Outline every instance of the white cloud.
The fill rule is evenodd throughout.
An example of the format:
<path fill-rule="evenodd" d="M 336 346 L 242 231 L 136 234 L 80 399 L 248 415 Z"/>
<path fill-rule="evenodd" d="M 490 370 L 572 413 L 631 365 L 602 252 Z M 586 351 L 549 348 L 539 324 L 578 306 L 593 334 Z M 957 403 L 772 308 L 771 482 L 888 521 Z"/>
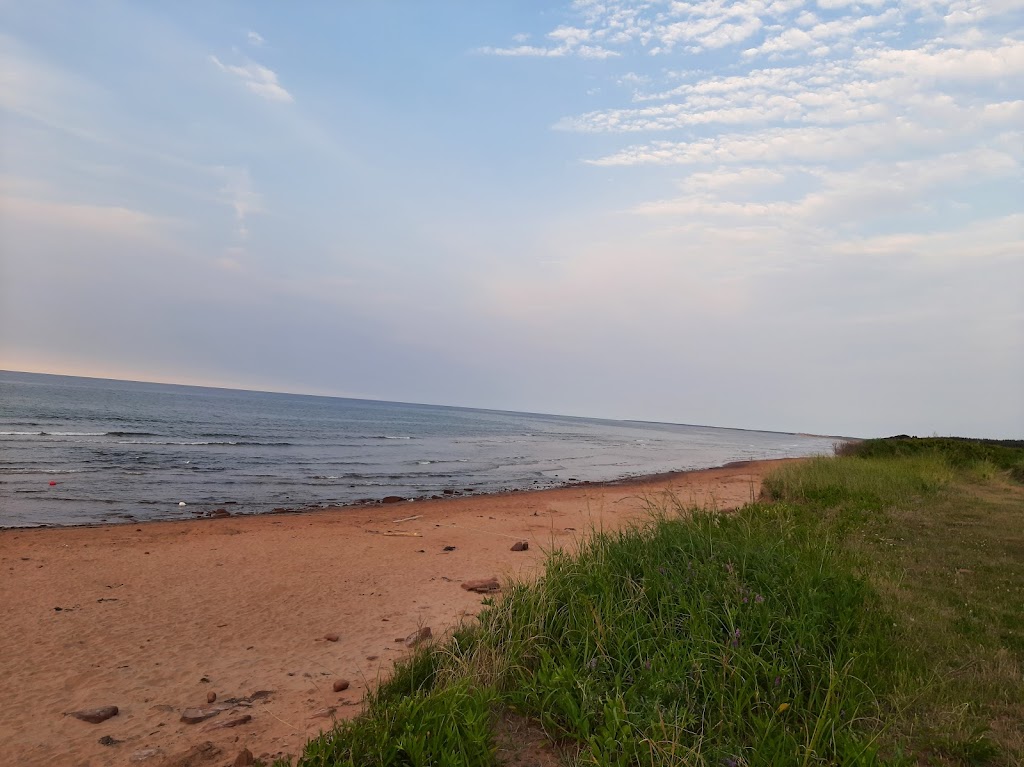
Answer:
<path fill-rule="evenodd" d="M 893 256 L 911 254 L 923 260 L 934 261 L 953 261 L 1014 258 L 1019 258 L 1024 246 L 1024 213 L 992 218 L 983 218 L 958 229 L 923 233 L 902 233 L 853 238 L 836 245 L 836 251 L 845 255 Z"/>
<path fill-rule="evenodd" d="M 689 175 L 681 182 L 680 187 L 685 191 L 692 193 L 720 192 L 724 190 L 738 190 L 743 192 L 777 185 L 785 181 L 786 175 L 779 170 L 762 167 L 746 167 L 733 170 L 725 170 L 713 172 L 696 172 Z"/>
<path fill-rule="evenodd" d="M 110 95 L 95 83 L 72 71 L 62 69 L 15 39 L 0 33 L 0 110 L 5 110 L 80 138 L 95 140 L 99 138 L 98 122 L 93 113 L 99 103 L 110 109 Z"/>
<path fill-rule="evenodd" d="M 234 210 L 238 239 L 245 241 L 249 236 L 248 219 L 255 213 L 263 212 L 262 198 L 254 189 L 248 168 L 234 168 L 222 167 L 217 169 L 224 179 L 224 185 L 221 191 L 221 199 Z"/>
<path fill-rule="evenodd" d="M 692 3 L 667 2 L 636 4 L 621 1 L 604 3 L 578 2 L 574 6 L 580 14 L 582 25 L 563 24 L 547 35 L 556 45 L 551 48 L 524 45 L 517 48 L 484 47 L 478 52 L 496 55 L 575 55 L 592 58 L 603 58 L 622 55 L 625 48 L 638 45 L 655 55 L 669 53 L 684 44 L 696 50 L 720 48 L 749 38 L 760 30 L 764 22 L 762 17 L 773 18 L 786 14 L 803 5 L 803 0 L 779 0 L 768 5 L 762 0 L 741 0 L 729 4 L 716 0 L 703 0 Z"/>
<path fill-rule="evenodd" d="M 776 166 L 772 169 L 745 168 L 737 171 L 726 169 L 691 175 L 681 186 L 683 197 L 640 204 L 634 212 L 644 215 L 670 218 L 678 225 L 691 220 L 699 226 L 709 222 L 745 227 L 753 220 L 788 229 L 822 227 L 831 230 L 852 225 L 862 229 L 876 219 L 911 212 L 925 213 L 934 204 L 948 204 L 962 189 L 994 179 L 1016 177 L 1022 171 L 1020 159 L 1005 152 L 987 148 L 977 148 L 968 151 L 889 163 L 870 162 L 850 170 L 834 170 L 826 168 Z M 789 200 L 777 193 L 766 199 L 748 199 L 757 186 L 780 186 L 788 176 L 801 176 L 805 186 L 812 185 L 810 190 Z"/>
<path fill-rule="evenodd" d="M 880 52 L 862 64 L 864 71 L 882 74 L 898 74 L 918 78 L 929 78 L 947 80 L 978 80 L 987 81 L 1024 76 L 1024 41 L 1011 41 L 997 47 L 968 50 L 959 48 L 931 50 L 888 50 Z"/>
<path fill-rule="evenodd" d="M 495 47 L 482 47 L 477 49 L 477 52 L 483 54 L 510 57 L 524 56 L 533 57 L 562 56 L 566 55 L 566 50 L 558 48 L 545 48 L 537 46 L 523 45 L 505 48 Z"/>
<path fill-rule="evenodd" d="M 598 166 L 681 165 L 727 165 L 739 163 L 847 163 L 866 158 L 894 158 L 912 151 L 925 152 L 943 151 L 960 144 L 970 143 L 978 130 L 1014 125 L 1024 117 L 1024 100 L 988 105 L 966 112 L 955 125 L 944 126 L 899 119 L 887 122 L 869 122 L 840 127 L 804 126 L 791 128 L 774 127 L 748 132 L 721 133 L 714 136 L 679 142 L 657 141 L 628 147 L 613 154 L 586 161 Z"/>
<path fill-rule="evenodd" d="M 249 44 L 255 47 L 260 47 L 264 45 L 265 41 L 263 37 L 257 32 L 251 29 L 247 30 L 246 37 Z"/>
<path fill-rule="evenodd" d="M 233 75 L 240 79 L 248 90 L 270 101 L 285 102 L 290 102 L 294 100 L 291 94 L 279 83 L 277 74 L 272 70 L 253 61 L 249 61 L 243 65 L 232 65 L 223 63 L 214 55 L 210 55 L 208 59 L 222 71 Z"/>
<path fill-rule="evenodd" d="M 71 230 L 79 236 L 86 234 L 99 237 L 145 241 L 151 245 L 168 243 L 167 235 L 170 229 L 181 224 L 172 219 L 153 215 L 143 211 L 122 206 L 60 201 L 51 199 L 0 194 L 0 208 L 3 212 L 0 229 L 10 236 L 13 229 L 26 227 L 37 237 L 41 237 L 43 232 L 51 233 L 55 230 Z"/>

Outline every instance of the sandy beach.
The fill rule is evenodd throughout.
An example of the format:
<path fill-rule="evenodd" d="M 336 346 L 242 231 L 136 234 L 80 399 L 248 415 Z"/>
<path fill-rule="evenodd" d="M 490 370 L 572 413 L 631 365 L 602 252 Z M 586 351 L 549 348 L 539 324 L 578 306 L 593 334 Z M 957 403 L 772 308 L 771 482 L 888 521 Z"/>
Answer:
<path fill-rule="evenodd" d="M 560 489 L 297 513 L 73 528 L 0 530 L 0 611 L 5 618 L 0 638 L 0 752 L 17 765 L 231 765 L 244 748 L 267 760 L 281 754 L 299 755 L 306 741 L 337 719 L 358 714 L 362 697 L 407 649 L 404 639 L 427 626 L 436 637 L 480 608 L 482 596 L 460 588 L 466 580 L 497 576 L 500 581 L 535 574 L 547 549 L 574 546 L 591 528 L 613 529 L 643 517 L 648 502 L 674 496 L 686 505 L 734 508 L 759 495 L 762 475 L 779 462 L 767 461 L 609 484 L 583 484 Z M 95 725 L 68 713 L 117 705 L 119 714 Z M 191 717 L 215 714 L 193 725 L 182 720 L 187 708 Z M 530 543 L 527 552 L 510 550 L 517 540 Z M 349 679 L 349 689 L 335 693 L 333 685 Z"/>

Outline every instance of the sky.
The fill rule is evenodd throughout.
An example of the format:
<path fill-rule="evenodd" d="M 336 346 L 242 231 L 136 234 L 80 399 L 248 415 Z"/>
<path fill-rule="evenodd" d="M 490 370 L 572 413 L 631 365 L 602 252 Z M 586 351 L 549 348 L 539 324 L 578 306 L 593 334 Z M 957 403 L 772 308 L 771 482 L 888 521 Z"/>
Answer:
<path fill-rule="evenodd" d="M 897 433 L 1024 438 L 1024 0 L 753 0 L 517 2 L 195 2 L 0 0 L 0 368 L 551 413 L 857 436 Z"/>

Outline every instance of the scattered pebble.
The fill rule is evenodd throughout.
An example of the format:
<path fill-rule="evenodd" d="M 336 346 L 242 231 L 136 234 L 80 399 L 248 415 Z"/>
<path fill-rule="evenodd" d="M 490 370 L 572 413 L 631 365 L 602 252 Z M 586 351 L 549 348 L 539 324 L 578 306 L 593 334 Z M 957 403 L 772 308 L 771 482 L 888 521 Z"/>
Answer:
<path fill-rule="evenodd" d="M 193 707 L 184 709 L 181 715 L 181 721 L 187 724 L 197 724 L 213 717 L 221 713 L 222 708 L 209 708 Z"/>
<path fill-rule="evenodd" d="M 107 720 L 118 714 L 119 710 L 117 706 L 107 706 L 98 708 L 76 711 L 69 714 L 72 716 L 86 722 L 97 724 Z"/>
<path fill-rule="evenodd" d="M 529 543 L 526 541 L 519 541 L 512 545 L 511 551 L 515 552 L 526 551 L 529 547 Z"/>
<path fill-rule="evenodd" d="M 105 735 L 98 740 L 99 744 L 106 746 L 115 746 L 120 744 L 124 742 L 124 741 L 116 739 L 109 735 Z"/>
<path fill-rule="evenodd" d="M 425 626 L 412 633 L 405 638 L 404 641 L 407 647 L 414 647 L 426 640 L 431 638 L 432 634 L 431 628 L 429 626 Z"/>
<path fill-rule="evenodd" d="M 464 590 L 480 593 L 486 593 L 495 592 L 500 590 L 500 585 L 496 577 L 492 577 L 485 579 L 473 580 L 462 583 L 461 586 Z"/>
<path fill-rule="evenodd" d="M 327 633 L 324 637 L 325 640 L 331 642 L 335 642 L 339 641 L 340 636 L 336 633 L 332 632 L 331 633 Z"/>
<path fill-rule="evenodd" d="M 129 761 L 135 763 L 145 761 L 154 757 L 162 755 L 161 749 L 157 748 L 144 748 L 146 749 L 141 749 L 135 752 L 129 757 Z"/>
<path fill-rule="evenodd" d="M 212 691 L 207 694 L 207 704 L 211 704 L 215 702 L 217 698 L 217 693 Z"/>
<path fill-rule="evenodd" d="M 336 692 L 341 692 L 349 688 L 350 684 L 349 680 L 345 679 L 337 679 L 333 684 L 333 690 Z"/>
<path fill-rule="evenodd" d="M 206 728 L 207 731 L 215 729 L 222 729 L 231 728 L 252 722 L 252 716 L 249 714 L 244 714 L 212 725 Z"/>
<path fill-rule="evenodd" d="M 250 767 L 251 765 L 255 765 L 255 758 L 251 751 L 246 748 L 241 751 L 236 757 L 233 763 L 233 767 Z"/>

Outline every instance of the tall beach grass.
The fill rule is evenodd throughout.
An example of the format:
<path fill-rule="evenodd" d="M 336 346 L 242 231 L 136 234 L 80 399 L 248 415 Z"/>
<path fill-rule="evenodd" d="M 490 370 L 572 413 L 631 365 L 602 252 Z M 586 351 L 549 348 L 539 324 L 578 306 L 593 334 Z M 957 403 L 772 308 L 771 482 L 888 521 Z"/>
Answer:
<path fill-rule="evenodd" d="M 653 509 L 649 523 L 616 533 L 595 531 L 575 554 L 553 551 L 539 582 L 511 584 L 471 623 L 398 663 L 391 677 L 368 697 L 365 713 L 308 743 L 301 765 L 487 765 L 524 763 L 580 765 L 721 765 L 1020 764 L 1024 754 L 1024 690 L 1019 665 L 1024 659 L 1020 606 L 1024 588 L 1024 488 L 1013 479 L 1024 450 L 978 455 L 962 445 L 881 446 L 859 442 L 849 455 L 782 466 L 766 480 L 762 500 L 729 515 L 671 505 Z M 541 744 L 508 736 L 510 716 L 540 734 Z M 1004 530 L 1015 519 L 1016 533 Z"/>

